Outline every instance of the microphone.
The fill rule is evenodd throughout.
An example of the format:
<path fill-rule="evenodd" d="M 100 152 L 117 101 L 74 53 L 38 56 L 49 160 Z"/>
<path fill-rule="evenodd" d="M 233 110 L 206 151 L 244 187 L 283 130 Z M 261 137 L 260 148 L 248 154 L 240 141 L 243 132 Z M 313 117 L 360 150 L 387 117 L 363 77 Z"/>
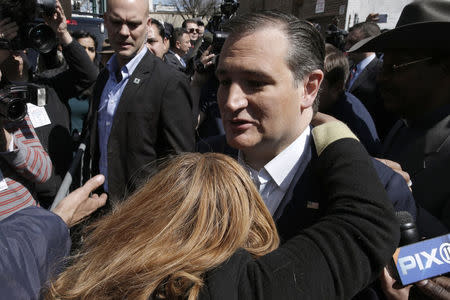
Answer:
<path fill-rule="evenodd" d="M 393 256 L 393 262 L 395 266 L 394 271 L 398 275 L 393 277 L 401 282 L 404 286 L 418 281 L 444 274 L 450 272 L 450 234 L 448 234 L 431 239 L 425 240 L 421 240 L 413 218 L 407 211 L 401 211 L 396 213 L 397 218 L 400 224 L 401 237 L 399 246 Z"/>

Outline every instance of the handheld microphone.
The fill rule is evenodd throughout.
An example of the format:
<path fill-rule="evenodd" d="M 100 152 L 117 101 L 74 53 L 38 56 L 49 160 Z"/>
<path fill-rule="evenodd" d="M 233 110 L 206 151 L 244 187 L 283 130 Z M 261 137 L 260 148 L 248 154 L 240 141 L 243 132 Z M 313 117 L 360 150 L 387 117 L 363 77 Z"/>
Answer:
<path fill-rule="evenodd" d="M 399 280 L 404 286 L 418 281 L 450 272 L 450 234 L 445 235 L 430 239 L 420 241 L 420 237 L 412 217 L 409 213 L 404 211 L 395 213 L 400 224 L 401 237 L 399 246 L 393 256 L 393 260 L 395 267 L 396 274 L 395 279 Z"/>

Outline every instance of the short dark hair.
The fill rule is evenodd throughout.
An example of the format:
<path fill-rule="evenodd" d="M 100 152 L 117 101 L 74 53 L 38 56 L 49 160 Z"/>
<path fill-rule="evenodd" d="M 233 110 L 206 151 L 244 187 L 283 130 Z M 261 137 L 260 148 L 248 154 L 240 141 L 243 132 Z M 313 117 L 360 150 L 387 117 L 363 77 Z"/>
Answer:
<path fill-rule="evenodd" d="M 197 21 L 193 19 L 187 19 L 185 20 L 184 20 L 182 24 L 182 28 L 186 28 L 186 27 L 188 23 L 192 23 L 197 24 Z"/>
<path fill-rule="evenodd" d="M 170 39 L 170 47 L 173 48 L 175 47 L 177 41 L 179 41 L 183 35 L 184 34 L 188 34 L 188 31 L 184 28 L 175 28 Z"/>
<path fill-rule="evenodd" d="M 348 30 L 351 32 L 355 30 L 357 30 L 361 32 L 363 36 L 363 38 L 366 38 L 376 36 L 380 34 L 381 32 L 380 28 L 379 27 L 376 23 L 372 22 L 362 22 L 356 24 Z"/>
<path fill-rule="evenodd" d="M 297 84 L 307 75 L 316 69 L 323 70 L 323 65 L 325 53 L 325 43 L 323 37 L 313 24 L 289 14 L 275 10 L 265 10 L 236 16 L 224 25 L 223 30 L 230 33 L 231 36 L 244 36 L 252 33 L 264 28 L 276 26 L 284 33 L 289 45 L 286 62 L 292 73 L 296 84 Z M 318 102 L 316 100 L 313 108 L 317 111 Z"/>
<path fill-rule="evenodd" d="M 165 29 L 165 28 L 161 22 L 153 18 L 151 18 L 151 24 L 157 25 L 156 26 L 158 29 L 159 35 L 160 35 L 163 41 L 166 36 Z"/>
<path fill-rule="evenodd" d="M 98 42 L 96 36 L 91 33 L 87 31 L 81 30 L 76 30 L 72 32 L 71 33 L 72 37 L 77 40 L 83 38 L 91 38 L 93 39 L 96 51 L 97 51 L 98 47 Z"/>
<path fill-rule="evenodd" d="M 204 22 L 200 20 L 197 20 L 197 25 L 200 26 L 205 26 Z"/>
<path fill-rule="evenodd" d="M 339 83 L 342 84 L 342 91 L 345 87 L 345 82 L 349 75 L 349 64 L 347 56 L 342 52 L 331 44 L 326 44 L 326 50 L 327 48 L 326 55 L 324 61 L 324 71 L 325 73 L 324 78 L 327 82 L 329 86 L 334 86 Z"/>

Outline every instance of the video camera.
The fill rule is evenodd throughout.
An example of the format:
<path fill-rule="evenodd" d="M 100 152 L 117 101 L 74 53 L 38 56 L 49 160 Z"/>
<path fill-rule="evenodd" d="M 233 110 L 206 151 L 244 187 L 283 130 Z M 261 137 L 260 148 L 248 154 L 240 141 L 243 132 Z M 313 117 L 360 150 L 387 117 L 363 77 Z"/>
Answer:
<path fill-rule="evenodd" d="M 10 121 L 19 121 L 23 119 L 27 113 L 27 103 L 33 103 L 42 106 L 46 104 L 46 93 L 45 88 L 39 86 L 34 84 L 24 84 L 20 85 L 11 85 L 7 86 L 0 90 L 0 118 L 6 119 Z"/>
<path fill-rule="evenodd" d="M 217 55 L 219 54 L 224 43 L 229 34 L 229 33 L 222 31 L 222 25 L 234 16 L 239 6 L 239 2 L 232 0 L 224 0 L 220 7 L 221 13 L 212 17 L 208 22 L 206 29 L 212 33 L 213 37 L 212 41 L 206 42 L 201 47 L 203 51 L 211 45 L 213 46 L 211 52 Z"/>
<path fill-rule="evenodd" d="M 344 30 L 340 29 L 334 24 L 329 24 L 327 28 L 325 40 L 326 42 L 331 44 L 342 51 L 344 51 L 346 35 L 347 37 L 348 33 L 348 32 Z"/>
<path fill-rule="evenodd" d="M 56 45 L 56 36 L 54 32 L 50 27 L 43 23 L 43 16 L 50 16 L 55 12 L 56 4 L 56 0 L 23 0 L 19 1 L 15 0 L 0 0 L 0 19 L 4 19 L 8 17 L 19 25 L 19 31 L 17 37 L 10 41 L 4 39 L 0 39 L 0 49 L 20 50 L 28 48 L 33 48 L 42 53 L 49 53 Z"/>

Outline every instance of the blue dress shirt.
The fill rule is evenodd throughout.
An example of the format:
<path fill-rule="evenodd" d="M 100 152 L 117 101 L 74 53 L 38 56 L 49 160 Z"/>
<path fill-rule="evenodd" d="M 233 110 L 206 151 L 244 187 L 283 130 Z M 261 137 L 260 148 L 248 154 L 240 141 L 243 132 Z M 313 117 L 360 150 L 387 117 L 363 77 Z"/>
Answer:
<path fill-rule="evenodd" d="M 108 192 L 108 176 L 107 159 L 108 141 L 113 121 L 114 115 L 120 100 L 122 93 L 128 82 L 129 78 L 132 74 L 141 60 L 147 52 L 147 47 L 144 47 L 136 56 L 120 69 L 121 81 L 117 81 L 116 74 L 119 70 L 119 66 L 116 58 L 116 54 L 113 55 L 108 62 L 106 67 L 109 73 L 109 78 L 104 88 L 102 93 L 98 110 L 98 121 L 99 147 L 100 152 L 99 169 L 100 173 L 105 175 L 104 190 Z"/>

